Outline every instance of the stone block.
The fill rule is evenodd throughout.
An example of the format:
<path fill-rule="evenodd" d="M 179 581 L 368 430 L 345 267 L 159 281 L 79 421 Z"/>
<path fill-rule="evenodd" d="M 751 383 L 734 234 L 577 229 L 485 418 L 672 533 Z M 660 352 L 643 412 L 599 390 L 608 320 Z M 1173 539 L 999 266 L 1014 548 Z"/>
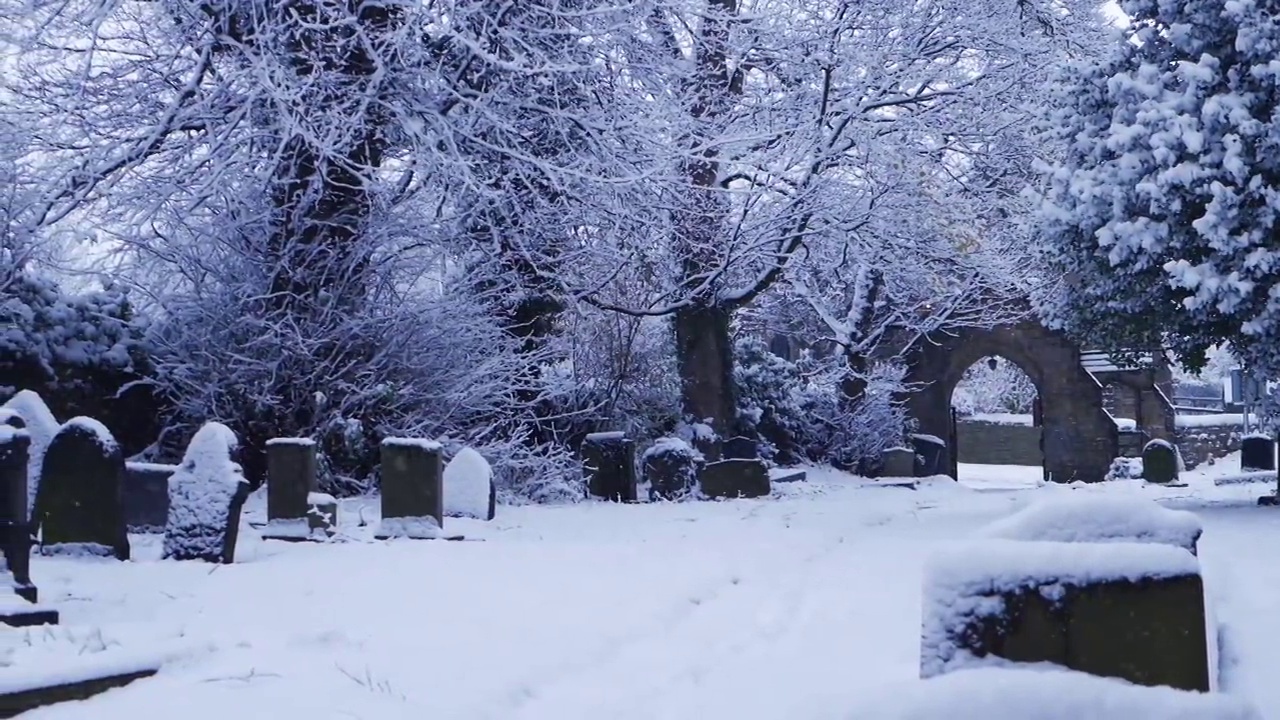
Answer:
<path fill-rule="evenodd" d="M 163 533 L 169 514 L 169 480 L 178 467 L 174 465 L 126 462 L 122 498 L 125 520 L 129 532 L 142 534 Z"/>
<path fill-rule="evenodd" d="M 764 463 L 758 460 L 724 460 L 717 462 L 709 463 L 701 470 L 700 483 L 702 494 L 709 498 L 752 498 L 768 496 L 772 490 L 768 470 Z"/>
<path fill-rule="evenodd" d="M 42 531 L 42 553 L 107 556 L 126 561 L 130 556 L 122 499 L 125 467 L 120 448 L 108 430 L 97 421 L 77 416 L 63 425 L 51 442 L 45 454 L 36 504 L 37 519 Z"/>
<path fill-rule="evenodd" d="M 617 502 L 633 502 L 637 500 L 637 487 L 635 471 L 635 442 L 620 432 L 603 432 L 589 435 L 585 438 L 581 448 L 587 491 L 590 496 Z"/>
<path fill-rule="evenodd" d="M 1157 439 L 1151 441 L 1144 447 L 1142 456 L 1143 466 L 1143 477 L 1147 482 L 1159 484 L 1166 484 L 1175 482 L 1178 478 L 1178 461 L 1176 449 L 1168 442 Z"/>
<path fill-rule="evenodd" d="M 1276 470 L 1276 443 L 1274 439 L 1263 435 L 1252 435 L 1244 437 L 1241 441 L 1241 468 L 1242 472 Z"/>
<path fill-rule="evenodd" d="M 441 537 L 444 525 L 443 482 L 443 448 L 439 443 L 425 440 L 401 438 L 388 438 L 383 441 L 381 448 L 381 496 L 382 520 L 374 536 L 380 539 L 403 537 L 417 539 L 431 539 Z"/>
<path fill-rule="evenodd" d="M 317 476 L 318 460 L 315 444 L 312 440 L 303 438 L 278 438 L 267 441 L 267 508 L 268 522 L 262 533 L 263 538 L 286 540 L 304 540 L 311 537 L 311 528 L 309 495 L 317 490 Z"/>
<path fill-rule="evenodd" d="M 882 465 L 880 476 L 888 478 L 915 477 L 916 456 L 915 451 L 909 448 L 897 447 L 884 450 L 881 455 Z"/>

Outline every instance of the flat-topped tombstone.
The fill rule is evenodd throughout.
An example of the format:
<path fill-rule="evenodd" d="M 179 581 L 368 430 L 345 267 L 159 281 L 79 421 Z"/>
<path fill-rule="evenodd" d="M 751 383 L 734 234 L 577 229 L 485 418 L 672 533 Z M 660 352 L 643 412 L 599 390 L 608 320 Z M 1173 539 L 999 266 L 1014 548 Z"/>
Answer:
<path fill-rule="evenodd" d="M 642 477 L 649 483 L 649 496 L 651 500 L 679 500 L 693 495 L 697 489 L 701 470 L 705 463 L 700 453 L 687 443 L 679 438 L 670 437 L 660 439 L 643 453 L 641 460 Z"/>
<path fill-rule="evenodd" d="M 1200 517 L 1191 512 L 1167 508 L 1148 498 L 1072 494 L 1034 503 L 1008 516 L 987 525 L 978 532 L 979 537 L 991 539 L 1085 543 L 1106 543 L 1111 542 L 1164 544 L 1182 548 L 1196 556 L 1203 527 Z"/>
<path fill-rule="evenodd" d="M 1197 559 L 1181 547 L 1157 543 L 1072 543 L 991 540 L 954 546 L 930 559 L 925 572 L 920 675 L 926 678 L 980 665 L 996 658 L 1015 663 L 1051 663 L 1077 671 L 1121 679 L 1138 685 L 1167 686 L 1188 691 L 1209 692 L 1211 672 L 1203 588 Z"/>
<path fill-rule="evenodd" d="M 881 477 L 890 478 L 904 478 L 915 477 L 916 453 L 912 448 L 896 447 L 883 450 L 881 456 L 882 460 Z"/>
<path fill-rule="evenodd" d="M 145 534 L 163 534 L 168 519 L 169 509 L 169 480 L 179 466 L 173 465 L 138 462 L 126 462 L 122 500 L 126 524 L 130 533 Z"/>
<path fill-rule="evenodd" d="M 251 489 L 236 458 L 240 444 L 232 430 L 219 423 L 207 423 L 193 437 L 178 468 L 169 479 L 169 514 L 164 537 L 164 558 L 178 560 L 200 560 L 206 562 L 228 564 L 233 563 L 242 507 Z"/>
<path fill-rule="evenodd" d="M 318 458 L 314 441 L 304 438 L 277 438 L 267 441 L 267 506 L 268 522 L 262 533 L 263 538 L 287 540 L 304 540 L 312 537 L 312 524 L 322 516 L 311 512 L 313 508 L 309 501 L 311 494 L 317 492 L 317 476 Z"/>
<path fill-rule="evenodd" d="M 735 459 L 709 463 L 700 472 L 700 488 L 703 495 L 709 498 L 754 498 L 768 496 L 772 490 L 768 469 L 762 461 L 756 460 Z"/>
<path fill-rule="evenodd" d="M 1266 434 L 1250 434 L 1241 439 L 1241 468 L 1243 472 L 1258 471 L 1270 471 L 1276 469 L 1276 441 Z"/>
<path fill-rule="evenodd" d="M 381 500 L 382 518 L 374 537 L 385 539 L 400 537 L 415 539 L 434 539 L 442 537 L 444 524 L 443 483 L 443 448 L 440 443 L 427 440 L 404 438 L 386 438 L 381 444 Z"/>
<path fill-rule="evenodd" d="M 1142 456 L 1143 470 L 1143 477 L 1148 483 L 1167 484 L 1175 482 L 1178 478 L 1178 459 L 1177 452 L 1173 445 L 1161 439 L 1153 439 L 1144 447 Z"/>
<path fill-rule="evenodd" d="M 584 440 L 581 449 L 587 489 L 590 496 L 621 502 L 634 502 L 637 498 L 637 492 L 634 461 L 635 455 L 635 443 L 622 432 L 602 432 L 588 435 Z"/>
<path fill-rule="evenodd" d="M 935 436 L 924 434 L 912 434 L 910 438 L 914 452 L 914 461 L 913 474 L 917 477 L 930 477 L 947 474 L 948 470 L 946 466 L 947 454 L 947 446 L 945 441 Z"/>
<path fill-rule="evenodd" d="M 85 417 L 76 417 L 64 424 L 46 450 L 36 507 L 38 520 L 42 530 L 42 553 L 48 555 L 91 555 L 128 560 L 130 552 L 122 504 L 122 491 L 125 467 L 120 449 L 110 432 L 98 421 Z"/>
<path fill-rule="evenodd" d="M 446 517 L 463 517 L 484 520 L 493 520 L 496 512 L 496 494 L 491 466 L 480 453 L 469 447 L 464 447 L 456 453 L 443 470 L 444 513 Z"/>
<path fill-rule="evenodd" d="M 4 409 L 19 416 L 31 437 L 31 442 L 28 453 L 27 490 L 27 519 L 34 519 L 34 508 L 41 476 L 44 454 L 61 426 L 38 394 L 29 390 L 21 390 L 5 403 Z"/>
<path fill-rule="evenodd" d="M 31 543 L 30 527 L 26 518 L 26 498 L 25 481 L 27 469 L 27 451 L 30 444 L 30 437 L 26 430 L 9 423 L 0 424 L 0 606 L 0 622 L 7 624 L 26 624 L 34 611 L 29 605 L 37 601 L 37 590 L 31 581 L 29 558 Z M 10 593 L 16 594 L 17 598 L 8 597 Z M 6 607 L 12 611 L 5 612 Z"/>

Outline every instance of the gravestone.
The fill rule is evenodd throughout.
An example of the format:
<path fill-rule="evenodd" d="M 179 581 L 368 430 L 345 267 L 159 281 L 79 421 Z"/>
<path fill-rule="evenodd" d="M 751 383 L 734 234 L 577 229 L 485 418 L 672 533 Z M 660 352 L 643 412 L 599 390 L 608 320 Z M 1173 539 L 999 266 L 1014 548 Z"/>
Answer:
<path fill-rule="evenodd" d="M 36 392 L 28 390 L 21 390 L 8 400 L 3 407 L 6 411 L 15 412 L 21 417 L 31 438 L 31 442 L 28 452 L 27 490 L 27 519 L 34 521 L 35 513 L 34 509 L 43 465 L 44 454 L 61 426 L 47 406 Z"/>
<path fill-rule="evenodd" d="M 277 438 L 267 441 L 267 506 L 268 522 L 262 533 L 262 537 L 270 539 L 293 540 L 305 540 L 312 536 L 311 495 L 317 491 L 317 455 L 314 441 L 303 438 Z"/>
<path fill-rule="evenodd" d="M 931 559 L 927 566 L 924 593 L 920 676 L 926 678 L 970 667 L 986 659 L 996 658 L 1015 663 L 1051 663 L 1073 670 L 1149 686 L 1163 685 L 1188 691 L 1209 692 L 1211 671 L 1203 587 L 1197 559 L 1178 546 L 1148 543 L 1069 543 L 1018 541 L 991 541 L 948 549 Z"/>
<path fill-rule="evenodd" d="M 336 527 L 338 523 L 338 503 L 336 498 L 326 493 L 314 492 L 309 494 L 307 518 L 310 539 L 321 539 L 333 536 L 336 532 Z"/>
<path fill-rule="evenodd" d="M 8 420 L 0 428 L 0 596 L 6 596 L 12 590 L 22 601 L 12 601 L 5 597 L 0 597 L 0 623 L 8 625 L 23 625 L 57 623 L 56 613 L 30 605 L 37 602 L 37 589 L 31 581 L 29 557 L 31 545 L 31 532 L 26 516 L 26 493 L 27 451 L 31 441 L 28 432 Z"/>
<path fill-rule="evenodd" d="M 239 444 L 233 432 L 223 424 L 207 423 L 193 437 L 180 464 L 168 481 L 169 499 L 169 516 L 165 529 L 163 555 L 166 559 L 191 560 L 228 564 L 234 561 L 241 511 L 251 489 L 237 460 Z"/>
<path fill-rule="evenodd" d="M 1243 472 L 1260 471 L 1270 471 L 1276 469 L 1276 444 L 1274 439 L 1265 435 L 1258 434 L 1245 436 L 1241 442 L 1241 468 Z"/>
<path fill-rule="evenodd" d="M 659 440 L 642 455 L 641 464 L 642 475 L 649 484 L 649 496 L 651 500 L 675 500 L 687 497 L 697 489 L 701 468 L 705 464 L 697 452 L 688 444 L 677 438 L 663 438 Z"/>
<path fill-rule="evenodd" d="M 1176 449 L 1169 443 L 1163 440 L 1156 439 L 1147 443 L 1143 450 L 1142 460 L 1143 466 L 1143 477 L 1148 483 L 1166 484 L 1175 482 L 1178 478 L 1178 459 Z"/>
<path fill-rule="evenodd" d="M 130 533 L 147 534 L 163 533 L 168 520 L 169 508 L 169 480 L 178 467 L 173 465 L 133 462 L 126 462 L 123 491 L 123 505 L 126 524 Z"/>
<path fill-rule="evenodd" d="M 915 456 L 913 469 L 914 477 L 930 477 L 948 474 L 948 459 L 946 442 L 932 435 L 914 434 L 910 436 Z"/>
<path fill-rule="evenodd" d="M 635 502 L 637 497 L 634 456 L 635 452 L 635 443 L 621 432 L 603 432 L 586 435 L 581 448 L 587 490 L 590 496 L 618 502 Z"/>
<path fill-rule="evenodd" d="M 709 498 L 752 498 L 768 496 L 772 490 L 768 470 L 762 461 L 754 460 L 733 459 L 710 463 L 704 466 L 700 474 L 700 486 L 702 494 Z"/>
<path fill-rule="evenodd" d="M 381 444 L 381 521 L 375 537 L 381 539 L 400 537 L 416 539 L 432 539 L 441 537 L 444 525 L 443 484 L 443 449 L 439 442 L 402 438 L 387 438 Z"/>
<path fill-rule="evenodd" d="M 45 453 L 36 505 L 36 516 L 42 531 L 42 555 L 93 555 L 128 560 L 130 552 L 122 504 L 122 493 L 125 467 L 120 449 L 110 432 L 98 421 L 85 417 L 77 417 L 67 422 L 56 434 Z"/>
<path fill-rule="evenodd" d="M 907 478 L 915 476 L 916 456 L 915 451 L 909 448 L 897 447 L 885 449 L 881 454 L 882 462 L 881 477 L 890 478 Z"/>
<path fill-rule="evenodd" d="M 464 447 L 448 462 L 443 471 L 444 511 L 446 517 L 465 517 L 482 520 L 493 520 L 496 513 L 496 492 L 492 469 L 487 460 L 477 451 L 469 447 Z"/>
<path fill-rule="evenodd" d="M 757 440 L 744 436 L 736 436 L 726 440 L 723 445 L 721 460 L 754 460 L 759 458 L 759 449 Z"/>

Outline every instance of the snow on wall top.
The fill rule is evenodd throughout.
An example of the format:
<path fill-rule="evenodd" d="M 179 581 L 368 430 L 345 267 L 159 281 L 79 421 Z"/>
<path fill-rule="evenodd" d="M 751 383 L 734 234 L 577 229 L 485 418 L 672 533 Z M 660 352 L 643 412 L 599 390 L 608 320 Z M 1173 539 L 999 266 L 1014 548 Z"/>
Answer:
<path fill-rule="evenodd" d="M 936 445 L 946 445 L 945 441 L 936 436 L 927 434 L 912 434 L 910 437 L 914 440 Z"/>
<path fill-rule="evenodd" d="M 607 431 L 588 434 L 584 439 L 587 442 L 598 442 L 623 439 L 627 434 L 623 431 Z"/>
<path fill-rule="evenodd" d="M 1033 426 L 1033 416 L 1029 414 L 1001 413 L 976 413 L 959 419 L 962 421 L 986 423 L 989 424 L 1023 426 Z"/>
<path fill-rule="evenodd" d="M 382 440 L 382 445 L 386 446 L 407 447 L 416 447 L 424 450 L 438 452 L 443 451 L 443 444 L 435 440 L 416 438 L 390 437 Z"/>
<path fill-rule="evenodd" d="M 979 537 L 995 539 L 1064 542 L 1130 542 L 1159 543 L 1186 548 L 1192 547 L 1203 531 L 1203 526 L 1198 516 L 1190 512 L 1168 509 L 1149 499 L 1130 497 L 1102 497 L 1074 495 L 1033 504 L 980 530 Z"/>
<path fill-rule="evenodd" d="M 316 444 L 314 440 L 309 438 L 273 438 L 266 442 L 266 446 L 281 445 L 294 445 L 311 447 Z"/>
<path fill-rule="evenodd" d="M 1194 693 L 1161 686 L 1154 687 L 1134 685 L 1121 680 L 1097 676 L 1048 665 L 1023 665 L 964 669 L 930 679 L 888 684 L 862 695 L 856 705 L 843 716 L 848 720 L 1023 720 L 1125 720 L 1140 718 L 1167 720 L 1263 720 L 1263 716 L 1242 697 L 1218 693 Z"/>
<path fill-rule="evenodd" d="M 118 443 L 106 426 L 96 419 L 84 416 L 78 416 L 68 421 L 62 428 L 77 428 L 85 431 L 93 435 L 104 452 L 111 452 L 119 450 Z"/>
<path fill-rule="evenodd" d="M 1175 422 L 1177 427 L 1215 427 L 1239 425 L 1244 425 L 1244 415 L 1239 413 L 1220 413 L 1218 414 L 1194 415 L 1176 415 Z"/>
<path fill-rule="evenodd" d="M 171 473 L 176 471 L 179 466 L 175 465 L 156 463 L 128 461 L 125 468 L 141 471 L 167 472 Z"/>

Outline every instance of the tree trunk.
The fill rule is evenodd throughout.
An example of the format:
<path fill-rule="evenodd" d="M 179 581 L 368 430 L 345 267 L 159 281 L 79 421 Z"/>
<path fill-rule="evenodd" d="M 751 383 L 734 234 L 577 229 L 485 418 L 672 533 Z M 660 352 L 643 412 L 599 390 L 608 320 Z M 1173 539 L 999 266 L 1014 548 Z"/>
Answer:
<path fill-rule="evenodd" d="M 677 361 L 681 384 L 682 411 L 687 418 L 695 422 L 707 422 L 722 437 L 732 436 L 737 423 L 736 395 L 733 374 L 732 339 L 730 333 L 731 310 L 721 305 L 691 305 L 677 311 L 674 316 L 677 346 Z"/>

